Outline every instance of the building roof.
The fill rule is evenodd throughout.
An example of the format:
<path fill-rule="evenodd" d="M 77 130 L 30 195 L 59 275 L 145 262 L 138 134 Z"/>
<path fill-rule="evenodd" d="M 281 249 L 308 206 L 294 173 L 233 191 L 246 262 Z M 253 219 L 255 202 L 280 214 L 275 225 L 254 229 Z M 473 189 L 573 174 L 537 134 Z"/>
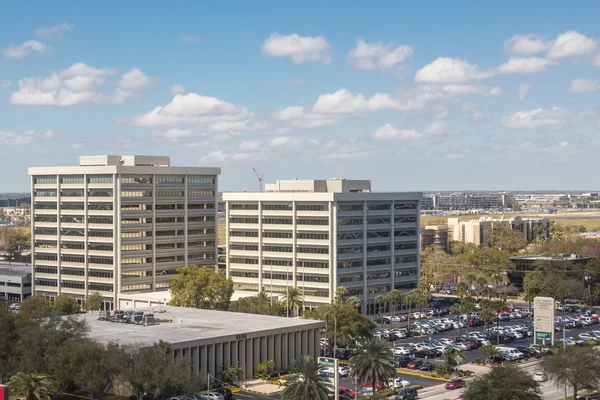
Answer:
<path fill-rule="evenodd" d="M 592 258 L 586 257 L 581 257 L 575 254 L 558 254 L 549 256 L 543 255 L 536 255 L 516 256 L 508 257 L 512 260 L 526 260 L 537 261 L 541 260 L 546 261 L 563 261 L 584 260 L 588 260 Z"/>
<path fill-rule="evenodd" d="M 24 277 L 32 273 L 32 266 L 29 264 L 18 263 L 14 263 L 14 262 L 10 264 L 6 262 L 0 262 L 0 276 L 13 276 Z"/>
<path fill-rule="evenodd" d="M 266 334 L 276 329 L 294 327 L 311 327 L 319 328 L 324 327 L 324 322 L 320 321 L 260 315 L 167 306 L 163 306 L 160 313 L 158 307 L 135 309 L 135 311 L 153 312 L 157 319 L 171 321 L 148 326 L 100 321 L 98 313 L 91 313 L 81 314 L 80 318 L 85 319 L 91 328 L 89 338 L 95 341 L 105 343 L 116 340 L 123 344 L 151 344 L 163 340 L 173 344 L 198 340 L 210 339 L 231 336 L 235 339 L 235 335 L 262 332 Z"/>

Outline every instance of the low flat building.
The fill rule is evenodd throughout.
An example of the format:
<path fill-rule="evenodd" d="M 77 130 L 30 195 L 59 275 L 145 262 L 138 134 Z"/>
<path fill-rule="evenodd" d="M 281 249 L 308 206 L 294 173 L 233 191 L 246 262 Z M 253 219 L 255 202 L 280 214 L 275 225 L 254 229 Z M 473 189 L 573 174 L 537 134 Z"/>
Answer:
<path fill-rule="evenodd" d="M 318 357 L 320 348 L 320 330 L 325 327 L 325 321 L 320 321 L 209 310 L 165 306 L 135 309 L 134 311 L 152 313 L 158 323 L 153 324 L 118 323 L 99 319 L 99 313 L 89 313 L 80 315 L 90 325 L 89 339 L 105 344 L 116 339 L 123 345 L 150 346 L 162 340 L 171 343 L 174 357 L 187 356 L 191 358 L 193 374 L 202 380 L 209 374 L 217 376 L 224 366 L 240 366 L 243 374 L 241 378 L 250 379 L 257 371 L 258 364 L 266 360 L 274 360 L 276 370 L 283 370 L 290 366 L 293 361 L 303 356 Z"/>
<path fill-rule="evenodd" d="M 541 263 L 565 267 L 576 265 L 586 265 L 592 258 L 581 257 L 575 254 L 557 254 L 549 256 L 539 255 L 515 256 L 509 258 L 515 266 L 515 271 L 508 274 L 509 281 L 519 287 L 522 287 L 525 274 L 529 271 L 535 270 L 537 265 Z"/>
<path fill-rule="evenodd" d="M 15 301 L 20 302 L 31 295 L 32 291 L 32 266 L 27 264 L 11 263 L 0 263 L 0 297 L 6 301 Z"/>
<path fill-rule="evenodd" d="M 487 217 L 476 219 L 467 220 L 459 218 L 448 218 L 448 228 L 451 233 L 449 236 L 453 241 L 460 241 L 464 243 L 472 243 L 487 246 L 489 245 L 488 237 L 489 229 L 496 224 L 502 224 L 509 227 L 516 232 L 520 232 L 527 241 L 529 243 L 535 240 L 540 234 L 547 238 L 550 225 L 549 219 L 545 218 L 522 218 L 516 215 L 514 218 L 506 219 L 494 219 Z"/>

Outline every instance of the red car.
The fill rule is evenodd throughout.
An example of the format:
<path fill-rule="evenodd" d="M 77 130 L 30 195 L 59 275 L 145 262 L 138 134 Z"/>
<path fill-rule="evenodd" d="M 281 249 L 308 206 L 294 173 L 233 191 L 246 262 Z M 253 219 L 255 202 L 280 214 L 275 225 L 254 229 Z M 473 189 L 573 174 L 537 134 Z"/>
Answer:
<path fill-rule="evenodd" d="M 363 384 L 362 387 L 365 388 L 372 388 L 372 384 Z M 377 382 L 376 387 L 377 391 L 381 390 L 382 388 L 380 384 L 378 383 Z"/>
<path fill-rule="evenodd" d="M 447 383 L 446 382 L 445 388 L 451 390 L 452 390 L 464 387 L 466 386 L 466 382 L 464 380 L 460 379 L 454 379 Z"/>
<path fill-rule="evenodd" d="M 339 387 L 339 391 L 340 395 L 353 396 L 357 395 L 356 394 L 356 392 L 346 387 Z"/>
<path fill-rule="evenodd" d="M 408 363 L 407 368 L 410 369 L 416 369 L 421 366 L 423 362 L 422 360 L 414 359 Z"/>

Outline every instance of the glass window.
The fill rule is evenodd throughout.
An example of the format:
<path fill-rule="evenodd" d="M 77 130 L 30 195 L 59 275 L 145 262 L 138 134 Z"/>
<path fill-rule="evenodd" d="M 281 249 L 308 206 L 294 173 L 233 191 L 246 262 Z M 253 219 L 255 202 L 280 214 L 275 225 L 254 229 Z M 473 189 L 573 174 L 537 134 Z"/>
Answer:
<path fill-rule="evenodd" d="M 121 183 L 124 184 L 152 184 L 152 178 L 148 176 L 149 177 L 135 176 L 124 176 L 122 177 L 121 178 Z"/>
<path fill-rule="evenodd" d="M 38 189 L 34 191 L 34 196 L 45 197 L 56 197 L 57 193 L 57 190 L 53 189 Z"/>
<path fill-rule="evenodd" d="M 184 191 L 182 190 L 157 190 L 156 193 L 156 197 L 183 197 L 184 195 Z"/>
<path fill-rule="evenodd" d="M 298 204 L 296 207 L 297 211 L 328 211 L 330 207 L 326 204 Z"/>
<path fill-rule="evenodd" d="M 363 211 L 363 205 L 362 203 L 360 204 L 339 204 L 338 207 L 338 211 Z"/>
<path fill-rule="evenodd" d="M 121 197 L 152 197 L 152 191 L 141 191 L 123 190 L 125 191 L 121 191 Z"/>
<path fill-rule="evenodd" d="M 113 191 L 109 189 L 92 189 L 88 190 L 88 196 L 93 197 L 112 197 L 113 195 Z"/>
<path fill-rule="evenodd" d="M 83 184 L 84 180 L 83 176 L 61 176 L 60 179 L 61 184 Z"/>
<path fill-rule="evenodd" d="M 215 182 L 215 178 L 211 177 L 195 176 L 189 176 L 188 179 L 188 184 L 214 184 Z"/>
<path fill-rule="evenodd" d="M 230 209 L 233 210 L 258 210 L 258 204 L 230 204 Z"/>
<path fill-rule="evenodd" d="M 188 192 L 188 196 L 191 197 L 212 197 L 216 196 L 214 190 L 200 190 L 194 189 L 196 190 L 189 190 Z"/>
<path fill-rule="evenodd" d="M 56 176 L 37 176 L 35 177 L 34 178 L 34 184 L 56 184 L 57 180 L 56 181 Z"/>
<path fill-rule="evenodd" d="M 161 176 L 156 178 L 156 184 L 184 184 L 184 179 L 183 177 L 165 176 L 166 177 Z"/>
<path fill-rule="evenodd" d="M 52 210 L 56 210 L 57 209 L 57 205 L 56 202 L 46 203 L 35 202 L 34 205 L 34 209 Z"/>
<path fill-rule="evenodd" d="M 95 175 L 93 176 L 88 176 L 88 183 L 93 184 L 110 184 L 114 181 L 111 175 Z"/>
<path fill-rule="evenodd" d="M 368 204 L 367 205 L 367 210 L 375 211 L 376 210 L 390 210 L 391 206 L 390 204 L 379 204 L 375 203 L 375 204 L 370 203 Z"/>

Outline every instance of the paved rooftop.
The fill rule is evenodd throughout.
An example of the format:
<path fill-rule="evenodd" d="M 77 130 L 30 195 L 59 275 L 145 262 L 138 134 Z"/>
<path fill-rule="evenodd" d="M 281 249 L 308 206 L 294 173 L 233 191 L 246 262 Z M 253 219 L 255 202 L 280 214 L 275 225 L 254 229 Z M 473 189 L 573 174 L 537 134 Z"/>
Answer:
<path fill-rule="evenodd" d="M 85 318 L 91 329 L 89 336 L 92 340 L 105 343 L 116 339 L 123 344 L 157 343 L 160 339 L 174 344 L 196 340 L 209 339 L 225 336 L 261 332 L 267 332 L 274 329 L 290 327 L 307 327 L 311 325 L 324 326 L 324 322 L 320 321 L 260 315 L 167 306 L 162 306 L 160 313 L 158 307 L 146 308 L 136 308 L 135 311 L 154 312 L 156 319 L 172 321 L 149 326 L 102 321 L 98 320 L 99 314 L 95 313 L 80 314 L 80 318 Z"/>
<path fill-rule="evenodd" d="M 6 262 L 0 262 L 0 275 L 5 276 L 17 276 L 24 277 L 32 273 L 32 266 L 29 264 L 18 263 L 14 263 L 14 262 L 10 264 Z"/>

